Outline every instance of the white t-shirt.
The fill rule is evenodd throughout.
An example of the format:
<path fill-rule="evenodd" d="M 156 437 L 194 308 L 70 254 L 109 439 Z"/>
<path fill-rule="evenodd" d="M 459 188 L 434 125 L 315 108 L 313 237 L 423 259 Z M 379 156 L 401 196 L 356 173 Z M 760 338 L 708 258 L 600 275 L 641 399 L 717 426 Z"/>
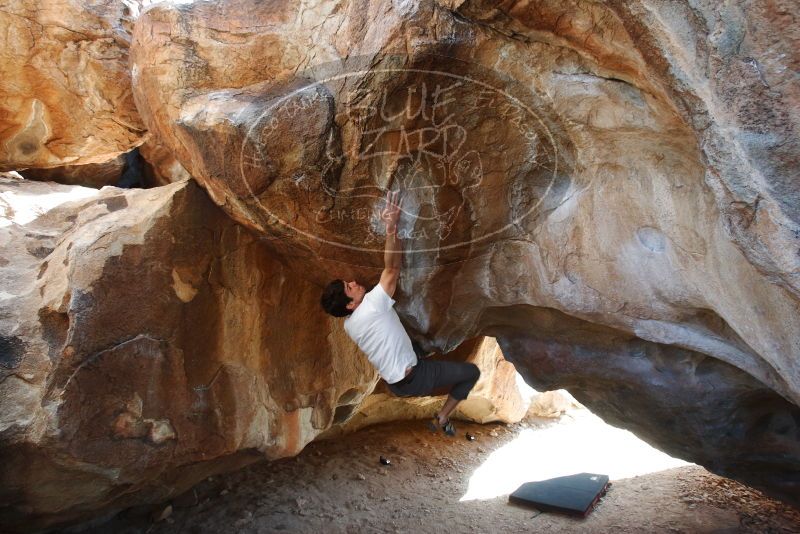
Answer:
<path fill-rule="evenodd" d="M 374 288 L 365 294 L 363 300 L 351 315 L 346 318 L 344 326 L 347 333 L 357 344 L 384 380 L 389 383 L 395 383 L 404 378 L 406 369 L 416 364 L 417 360 L 411 341 L 392 306 L 395 302 L 378 283 Z"/>

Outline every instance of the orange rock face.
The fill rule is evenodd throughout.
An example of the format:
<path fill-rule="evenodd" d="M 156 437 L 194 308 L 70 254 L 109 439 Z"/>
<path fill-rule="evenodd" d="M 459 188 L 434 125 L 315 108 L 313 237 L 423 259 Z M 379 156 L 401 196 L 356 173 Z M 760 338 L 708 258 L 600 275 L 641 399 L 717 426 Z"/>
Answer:
<path fill-rule="evenodd" d="M 537 390 L 567 388 L 578 400 L 610 421 L 677 455 L 796 503 L 800 473 L 800 162 L 797 7 L 789 1 L 720 2 L 421 0 L 417 1 L 351 0 L 318 3 L 227 1 L 154 4 L 138 19 L 127 58 L 136 3 L 11 3 L 0 12 L 0 170 L 106 163 L 143 142 L 146 127 L 154 143 L 142 147 L 151 181 L 162 185 L 194 176 L 212 201 L 191 181 L 146 191 L 98 190 L 0 178 L 0 454 L 0 523 L 17 528 L 41 527 L 176 494 L 204 476 L 259 459 L 292 455 L 325 430 L 359 426 L 351 417 L 375 383 L 375 374 L 336 322 L 318 310 L 319 286 L 335 276 L 374 281 L 382 263 L 381 200 L 388 189 L 404 191 L 400 232 L 406 251 L 397 308 L 415 339 L 442 353 L 474 350 L 467 340 L 493 335 L 505 356 Z M 477 351 L 496 363 L 493 380 L 477 387 L 470 417 L 514 418 L 522 408 L 508 395 L 513 374 L 494 346 Z M 361 411 L 377 419 L 427 411 L 431 404 L 380 407 L 373 397 Z"/>
<path fill-rule="evenodd" d="M 149 190 L 94 189 L 1 178 L 0 193 L 5 208 L 0 223 L 2 299 L 0 303 L 0 453 L 5 461 L 0 477 L 0 519 L 5 529 L 27 529 L 82 519 L 102 511 L 169 499 L 207 476 L 258 460 L 293 455 L 356 406 L 375 385 L 376 373 L 336 322 L 319 309 L 317 288 L 283 266 L 254 235 L 232 221 L 191 181 Z"/>
<path fill-rule="evenodd" d="M 797 31 L 790 2 L 677 3 L 617 2 L 347 1 L 314 5 L 237 1 L 153 6 L 137 21 L 132 48 L 133 90 L 144 122 L 231 217 L 262 235 L 275 252 L 320 284 L 334 277 L 375 277 L 382 260 L 381 199 L 387 189 L 402 189 L 406 198 L 400 231 L 407 251 L 398 308 L 416 336 L 443 353 L 478 335 L 496 335 L 504 354 L 538 390 L 568 387 L 577 399 L 616 424 L 630 428 L 665 450 L 795 500 L 800 437 L 800 258 L 797 168 L 798 156 Z"/>
<path fill-rule="evenodd" d="M 128 58 L 131 28 L 138 9 L 138 2 L 101 1 L 88 3 L 77 0 L 62 2 L 42 2 L 15 0 L 5 3 L 0 13 L 0 109 L 0 171 L 40 167 L 57 167 L 74 164 L 103 163 L 140 144 L 145 131 L 135 107 L 131 92 Z"/>
<path fill-rule="evenodd" d="M 26 169 L 19 173 L 26 179 L 40 181 L 50 181 L 66 185 L 75 185 L 99 188 L 108 185 L 116 185 L 119 181 L 125 167 L 125 156 L 119 156 L 105 163 L 69 166 L 43 169 Z"/>
<path fill-rule="evenodd" d="M 165 185 L 190 178 L 189 174 L 186 170 L 168 149 L 150 140 L 139 147 L 139 151 L 145 162 L 144 169 L 144 181 L 149 187 Z"/>
<path fill-rule="evenodd" d="M 482 423 L 497 422 L 516 423 L 524 417 L 529 408 L 533 391 L 517 384 L 518 375 L 513 365 L 505 360 L 496 340 L 487 337 L 468 341 L 447 355 L 434 355 L 429 357 L 454 361 L 466 361 L 476 364 L 481 371 L 481 377 L 466 400 L 461 402 L 452 417 Z M 392 421 L 432 418 L 445 402 L 445 394 L 415 398 L 402 398 L 394 396 L 382 382 L 375 391 L 356 407 L 351 417 L 342 424 L 336 425 L 324 433 L 320 438 L 331 438 L 375 424 Z"/>

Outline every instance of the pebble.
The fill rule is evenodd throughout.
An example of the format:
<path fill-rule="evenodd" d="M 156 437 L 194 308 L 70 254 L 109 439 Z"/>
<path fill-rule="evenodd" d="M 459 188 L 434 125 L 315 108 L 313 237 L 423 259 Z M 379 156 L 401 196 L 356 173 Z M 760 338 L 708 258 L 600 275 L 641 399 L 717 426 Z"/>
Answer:
<path fill-rule="evenodd" d="M 363 474 L 359 473 L 356 478 L 359 480 L 364 481 L 366 480 L 366 478 Z"/>
<path fill-rule="evenodd" d="M 167 505 L 160 513 L 154 516 L 153 520 L 156 522 L 160 522 L 168 518 L 172 513 L 173 509 L 171 505 Z"/>

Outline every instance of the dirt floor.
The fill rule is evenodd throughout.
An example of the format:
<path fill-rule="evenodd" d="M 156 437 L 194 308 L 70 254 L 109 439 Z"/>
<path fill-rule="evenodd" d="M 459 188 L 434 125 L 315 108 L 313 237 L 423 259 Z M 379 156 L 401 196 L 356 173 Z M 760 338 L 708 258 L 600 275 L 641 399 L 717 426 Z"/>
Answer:
<path fill-rule="evenodd" d="M 431 433 L 422 421 L 382 424 L 335 440 L 312 443 L 296 458 L 257 464 L 231 474 L 208 479 L 183 496 L 146 513 L 128 511 L 103 524 L 83 528 L 83 532 L 114 533 L 216 533 L 227 532 L 258 533 L 287 532 L 307 533 L 424 532 L 460 533 L 539 532 L 684 532 L 689 533 L 800 532 L 800 513 L 735 482 L 712 475 L 699 466 L 686 465 L 616 480 L 588 518 L 579 519 L 508 505 L 508 487 L 516 487 L 523 463 L 544 468 L 555 465 L 557 458 L 533 455 L 521 461 L 518 456 L 504 468 L 495 463 L 503 451 L 512 451 L 522 438 L 543 441 L 546 432 L 570 427 L 576 421 L 568 417 L 560 421 L 528 420 L 516 425 L 459 423 L 456 438 Z M 496 480 L 505 493 L 492 495 L 488 481 Z M 484 499 L 460 500 L 471 494 L 483 494 Z M 379 462 L 381 454 L 392 463 L 386 467 Z M 466 432 L 476 436 L 474 441 L 465 440 Z M 573 454 L 565 444 L 565 455 Z"/>

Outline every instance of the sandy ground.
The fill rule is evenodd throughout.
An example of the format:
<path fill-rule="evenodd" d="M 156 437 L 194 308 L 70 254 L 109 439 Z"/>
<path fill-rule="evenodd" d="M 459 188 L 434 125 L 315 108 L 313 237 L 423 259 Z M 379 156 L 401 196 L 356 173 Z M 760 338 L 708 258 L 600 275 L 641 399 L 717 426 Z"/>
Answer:
<path fill-rule="evenodd" d="M 700 467 L 686 464 L 641 475 L 623 477 L 637 455 L 612 441 L 614 449 L 623 451 L 623 466 L 609 463 L 611 471 L 622 472 L 588 518 L 579 519 L 508 505 L 508 494 L 533 467 L 551 473 L 575 465 L 574 473 L 585 470 L 575 455 L 574 446 L 592 447 L 591 440 L 601 439 L 596 426 L 588 427 L 590 434 L 582 437 L 558 432 L 576 430 L 580 421 L 593 423 L 589 416 L 551 421 L 530 419 L 516 425 L 479 425 L 460 423 L 455 438 L 429 432 L 422 421 L 383 424 L 335 440 L 312 443 L 296 458 L 256 464 L 234 473 L 208 479 L 181 497 L 152 509 L 129 510 L 101 525 L 82 528 L 83 532 L 114 533 L 263 533 L 466 532 L 670 532 L 702 533 L 767 532 L 800 532 L 800 513 L 737 483 L 711 474 Z M 579 444 L 553 442 L 564 454 L 536 449 L 558 436 L 566 436 Z M 379 462 L 381 454 L 391 461 L 388 467 Z M 674 461 L 652 449 L 644 455 L 656 455 Z M 476 436 L 474 442 L 464 439 L 467 432 Z"/>

